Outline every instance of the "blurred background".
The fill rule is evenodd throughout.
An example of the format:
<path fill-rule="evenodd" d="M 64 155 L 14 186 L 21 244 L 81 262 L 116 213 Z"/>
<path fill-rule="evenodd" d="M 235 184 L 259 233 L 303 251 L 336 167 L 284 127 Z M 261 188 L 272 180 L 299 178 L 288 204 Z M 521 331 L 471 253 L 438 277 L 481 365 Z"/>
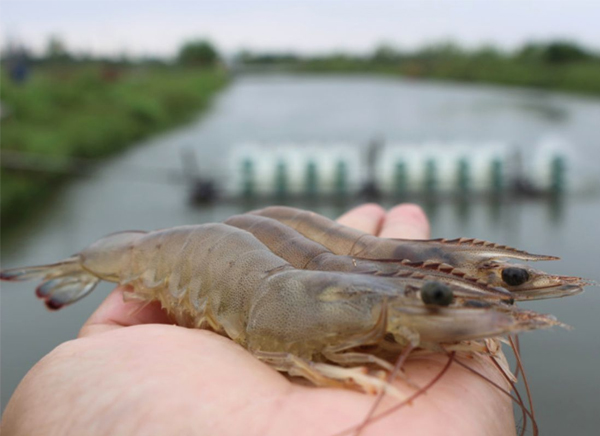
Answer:
<path fill-rule="evenodd" d="M 22 1 L 1 2 L 2 64 L 0 97 L 1 157 L 1 252 L 3 268 L 52 262 L 72 254 L 107 233 L 125 229 L 151 229 L 224 220 L 227 216 L 271 204 L 285 204 L 314 210 L 333 218 L 364 201 L 376 201 L 387 207 L 406 200 L 422 204 L 431 219 L 433 237 L 475 237 L 561 257 L 563 261 L 541 265 L 547 271 L 598 279 L 600 192 L 600 26 L 600 3 L 589 1 L 331 1 L 307 2 L 241 1 Z M 522 350 L 542 434 L 595 434 L 600 423 L 598 414 L 600 349 L 598 288 L 590 288 L 585 294 L 561 300 L 530 303 L 526 307 L 554 314 L 575 329 L 536 332 L 522 335 Z M 106 283 L 80 303 L 53 314 L 34 298 L 33 283 L 1 285 L 1 397 L 3 409 L 22 376 L 44 355 L 61 342 L 71 339 L 112 287 Z"/>

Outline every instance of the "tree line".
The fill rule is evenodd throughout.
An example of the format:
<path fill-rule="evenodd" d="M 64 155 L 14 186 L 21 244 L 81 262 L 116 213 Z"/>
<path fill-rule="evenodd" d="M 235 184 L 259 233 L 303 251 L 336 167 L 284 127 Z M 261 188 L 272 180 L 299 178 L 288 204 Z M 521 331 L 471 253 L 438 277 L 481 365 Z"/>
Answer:
<path fill-rule="evenodd" d="M 187 66 L 210 67 L 217 65 L 223 58 L 216 47 L 211 41 L 204 39 L 197 39 L 184 42 L 179 48 L 174 59 L 169 59 L 164 57 L 152 56 L 132 57 L 125 53 L 112 56 L 104 56 L 70 50 L 64 41 L 56 36 L 51 36 L 48 40 L 45 48 L 41 54 L 36 54 L 23 44 L 10 43 L 5 46 L 2 52 L 2 62 L 24 61 L 34 64 L 64 65 L 86 63 L 99 63 L 124 66 L 136 64 L 144 64 L 167 65 L 177 64 Z"/>
<path fill-rule="evenodd" d="M 236 59 L 239 63 L 258 64 L 271 64 L 342 60 L 380 64 L 391 64 L 413 60 L 446 60 L 457 59 L 510 60 L 524 62 L 537 62 L 552 65 L 559 65 L 576 62 L 600 61 L 600 54 L 576 42 L 567 40 L 556 40 L 544 42 L 527 42 L 515 50 L 504 50 L 492 45 L 486 45 L 472 49 L 465 48 L 454 42 L 442 42 L 423 46 L 415 50 L 403 50 L 391 44 L 380 44 L 369 53 L 362 55 L 340 52 L 315 56 L 300 55 L 293 52 L 254 52 L 245 49 L 237 54 Z"/>

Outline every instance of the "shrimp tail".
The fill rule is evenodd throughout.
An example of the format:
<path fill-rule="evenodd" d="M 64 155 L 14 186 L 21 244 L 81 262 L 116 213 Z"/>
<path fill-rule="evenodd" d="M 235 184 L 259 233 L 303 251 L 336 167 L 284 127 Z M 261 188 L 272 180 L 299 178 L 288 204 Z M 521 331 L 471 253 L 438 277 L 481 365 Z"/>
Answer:
<path fill-rule="evenodd" d="M 100 280 L 100 278 L 86 271 L 81 265 L 79 256 L 74 256 L 60 262 L 46 265 L 9 269 L 0 271 L 0 280 L 15 281 L 42 280 L 42 283 L 36 288 L 36 295 L 45 302 L 46 306 L 52 310 L 57 310 L 67 305 L 74 303 L 88 294 L 92 291 Z"/>

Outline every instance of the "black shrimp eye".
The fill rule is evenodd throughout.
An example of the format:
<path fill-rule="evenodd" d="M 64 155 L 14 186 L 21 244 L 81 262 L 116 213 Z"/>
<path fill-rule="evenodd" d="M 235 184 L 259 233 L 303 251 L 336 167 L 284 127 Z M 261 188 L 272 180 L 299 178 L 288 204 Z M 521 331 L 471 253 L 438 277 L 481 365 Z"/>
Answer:
<path fill-rule="evenodd" d="M 422 287 L 420 291 L 421 298 L 424 303 L 428 305 L 444 306 L 448 306 L 452 303 L 453 299 L 453 291 L 447 286 L 439 282 L 433 281 L 427 281 Z"/>
<path fill-rule="evenodd" d="M 511 286 L 518 286 L 525 283 L 529 280 L 529 274 L 526 269 L 514 267 L 510 267 L 508 268 L 504 268 L 502 272 L 502 278 L 505 283 Z"/>

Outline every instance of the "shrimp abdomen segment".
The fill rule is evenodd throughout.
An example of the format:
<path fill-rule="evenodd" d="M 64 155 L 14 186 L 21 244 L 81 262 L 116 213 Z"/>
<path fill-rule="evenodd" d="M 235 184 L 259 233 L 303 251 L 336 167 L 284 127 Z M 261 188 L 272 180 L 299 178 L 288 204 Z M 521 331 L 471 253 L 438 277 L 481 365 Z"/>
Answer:
<path fill-rule="evenodd" d="M 234 215 L 225 221 L 226 224 L 245 230 L 251 233 L 268 247 L 272 252 L 288 261 L 293 267 L 301 269 L 308 269 L 307 266 L 316 257 L 322 254 L 327 253 L 332 254 L 329 250 L 322 245 L 307 238 L 292 228 L 285 225 L 276 220 L 266 217 L 250 214 Z"/>
<path fill-rule="evenodd" d="M 124 231 L 111 234 L 104 237 L 95 242 L 80 252 L 78 256 L 82 267 L 103 280 L 117 282 L 121 282 L 121 271 L 127 268 L 130 263 L 131 251 L 135 243 L 148 233 L 139 231 Z"/>
<path fill-rule="evenodd" d="M 355 242 L 367 234 L 358 230 L 344 226 L 321 215 L 312 212 L 284 206 L 272 206 L 263 209 L 251 212 L 249 213 L 274 219 L 291 227 L 306 237 L 324 246 L 335 254 L 344 255 L 352 255 Z"/>

